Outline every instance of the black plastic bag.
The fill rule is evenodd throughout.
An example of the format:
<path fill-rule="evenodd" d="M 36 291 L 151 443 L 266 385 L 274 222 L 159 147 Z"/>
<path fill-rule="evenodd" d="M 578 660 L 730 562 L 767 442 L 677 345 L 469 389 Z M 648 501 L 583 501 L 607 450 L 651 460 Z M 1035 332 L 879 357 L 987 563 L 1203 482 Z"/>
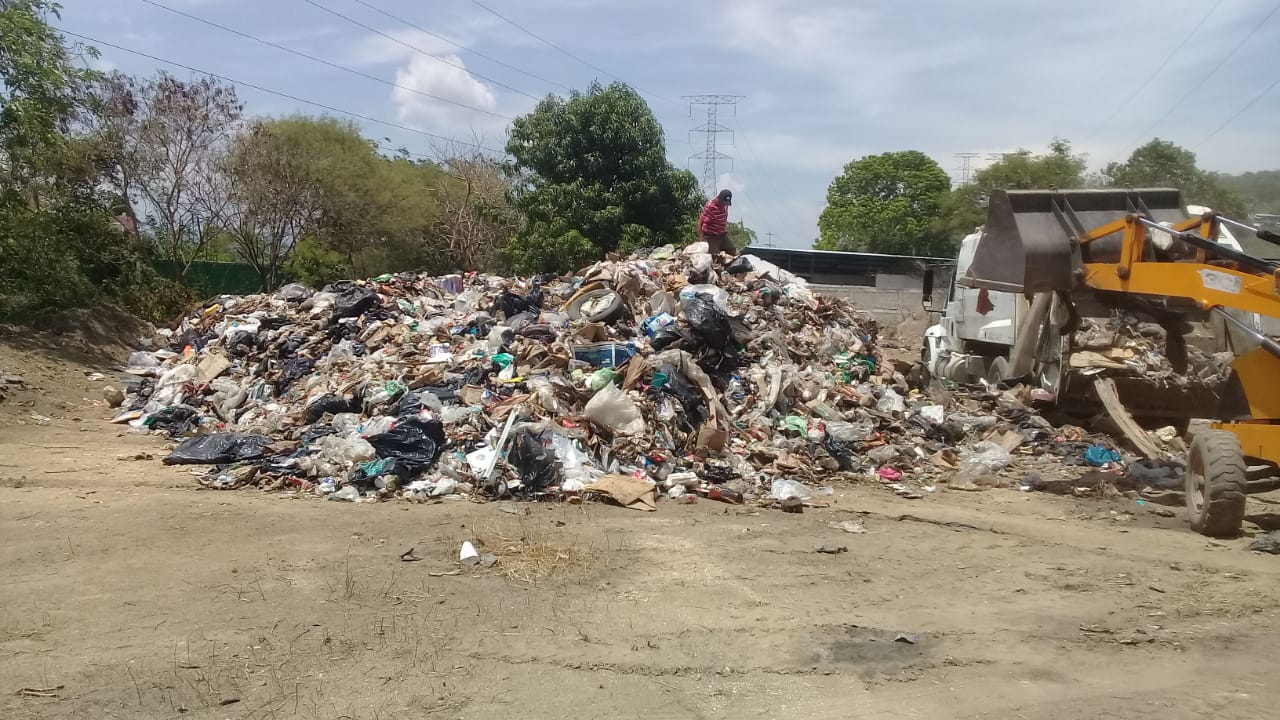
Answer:
<path fill-rule="evenodd" d="M 444 449 L 447 442 L 442 425 L 438 420 L 423 420 L 416 418 L 401 418 L 393 428 L 387 432 L 367 438 L 368 442 L 373 446 L 379 458 L 392 458 L 396 460 L 397 469 L 403 469 L 405 473 L 401 477 L 407 479 L 433 467 Z"/>
<path fill-rule="evenodd" d="M 197 409 L 184 405 L 172 405 L 148 416 L 143 424 L 152 429 L 166 430 L 171 437 L 178 437 L 193 429 L 198 425 L 199 413 Z"/>
<path fill-rule="evenodd" d="M 203 464 L 222 465 L 261 458 L 265 448 L 273 442 L 271 438 L 258 435 L 235 433 L 222 433 L 189 438 L 180 444 L 162 461 L 166 465 Z"/>
<path fill-rule="evenodd" d="M 668 382 L 661 387 L 661 392 L 675 398 L 681 405 L 683 412 L 678 419 L 687 424 L 689 428 L 697 429 L 709 418 L 709 411 L 703 394 L 674 365 L 664 364 L 656 370 L 665 374 L 669 378 Z"/>
<path fill-rule="evenodd" d="M 833 438 L 830 434 L 826 434 L 822 443 L 822 446 L 827 452 L 837 463 L 841 471 L 852 471 L 857 468 L 853 460 L 852 455 L 845 444 Z"/>
<path fill-rule="evenodd" d="M 313 424 L 328 413 L 336 414 L 341 413 L 360 413 L 362 408 L 362 401 L 358 395 L 349 399 L 335 394 L 327 394 L 318 398 L 306 407 L 305 422 L 309 425 Z"/>
<path fill-rule="evenodd" d="M 724 271 L 732 275 L 744 274 L 751 271 L 753 267 L 750 261 L 744 256 L 739 256 L 724 266 Z"/>
<path fill-rule="evenodd" d="M 734 339 L 728 315 L 717 306 L 713 298 L 705 295 L 700 295 L 691 300 L 684 312 L 693 336 L 705 346 L 715 349 L 722 349 L 732 343 Z"/>
<path fill-rule="evenodd" d="M 513 444 L 508 453 L 508 459 L 517 469 L 521 482 L 521 493 L 526 494 L 540 491 L 547 487 L 559 486 L 563 480 L 563 468 L 553 448 L 548 447 L 544 444 L 541 435 L 526 431 L 521 433 L 513 439 Z"/>
<path fill-rule="evenodd" d="M 661 351 L 671 346 L 680 347 L 688 338 L 686 333 L 673 324 L 661 328 L 655 332 L 651 340 L 651 346 L 656 351 Z"/>
<path fill-rule="evenodd" d="M 344 318 L 357 317 L 380 304 L 379 296 L 374 292 L 366 288 L 358 286 L 350 286 L 340 291 L 336 297 L 332 319 L 335 321 Z"/>
<path fill-rule="evenodd" d="M 296 381 L 311 371 L 315 365 L 315 361 L 305 357 L 293 357 L 286 360 L 280 375 L 275 384 L 275 392 L 278 397 L 283 396 Z"/>

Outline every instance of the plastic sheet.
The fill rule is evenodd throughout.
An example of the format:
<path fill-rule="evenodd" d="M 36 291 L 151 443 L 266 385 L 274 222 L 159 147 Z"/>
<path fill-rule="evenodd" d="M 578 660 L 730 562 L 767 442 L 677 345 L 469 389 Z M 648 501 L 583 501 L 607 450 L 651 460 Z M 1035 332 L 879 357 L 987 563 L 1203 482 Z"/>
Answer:
<path fill-rule="evenodd" d="M 177 446 L 163 462 L 167 465 L 202 464 L 220 465 L 262 458 L 265 448 L 274 441 L 266 436 L 235 433 L 220 433 L 189 438 Z"/>

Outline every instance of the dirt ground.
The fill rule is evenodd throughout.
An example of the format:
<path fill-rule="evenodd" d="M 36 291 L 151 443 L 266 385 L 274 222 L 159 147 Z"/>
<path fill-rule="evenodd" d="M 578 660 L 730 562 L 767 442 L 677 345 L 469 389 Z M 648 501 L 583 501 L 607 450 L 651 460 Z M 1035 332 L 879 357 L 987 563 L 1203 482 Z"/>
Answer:
<path fill-rule="evenodd" d="M 0 344 L 0 372 L 22 374 L 29 384 L 0 403 L 0 618 L 0 718 L 650 718 L 1252 718 L 1269 716 L 1280 697 L 1274 678 L 1280 670 L 1280 558 L 1246 552 L 1247 539 L 1211 541 L 1188 532 L 1184 517 L 1162 517 L 1133 508 L 1131 499 L 1104 501 L 995 490 L 979 493 L 939 492 L 911 502 L 871 483 L 838 488 L 832 507 L 794 515 L 701 502 L 663 505 L 650 514 L 601 505 L 341 504 L 256 491 L 202 491 L 186 471 L 160 466 L 165 443 L 106 424 L 100 382 L 88 380 L 75 352 L 58 357 Z M 460 569 L 455 557 L 463 540 L 474 540 L 501 558 L 491 570 Z M 1250 517 L 1257 526 L 1276 527 L 1277 502 L 1253 497 Z M 829 527 L 844 520 L 863 524 L 865 535 Z M 813 552 L 821 544 L 847 547 L 838 555 Z"/>

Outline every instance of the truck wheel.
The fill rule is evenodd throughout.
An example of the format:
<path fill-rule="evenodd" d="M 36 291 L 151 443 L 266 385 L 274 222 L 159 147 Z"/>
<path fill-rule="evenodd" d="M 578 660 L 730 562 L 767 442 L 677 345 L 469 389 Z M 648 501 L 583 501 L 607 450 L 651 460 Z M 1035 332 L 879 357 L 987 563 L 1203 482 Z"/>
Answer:
<path fill-rule="evenodd" d="M 1008 378 L 1010 372 L 1008 360 L 1002 356 L 994 358 L 988 368 L 986 376 L 987 381 L 993 385 L 998 385 Z"/>
<path fill-rule="evenodd" d="M 1239 439 L 1232 433 L 1219 430 L 1209 430 L 1196 435 L 1191 443 L 1186 478 L 1186 502 L 1191 527 L 1194 531 L 1210 537 L 1231 537 L 1239 534 L 1245 512 L 1247 488 L 1246 467 Z"/>

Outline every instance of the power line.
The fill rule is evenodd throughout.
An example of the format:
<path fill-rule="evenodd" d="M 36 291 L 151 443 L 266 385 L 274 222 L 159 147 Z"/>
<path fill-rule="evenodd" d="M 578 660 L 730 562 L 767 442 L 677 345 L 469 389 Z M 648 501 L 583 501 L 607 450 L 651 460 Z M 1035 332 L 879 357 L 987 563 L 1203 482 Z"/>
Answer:
<path fill-rule="evenodd" d="M 460 44 L 444 36 L 424 28 L 362 0 L 353 1 L 372 10 L 392 20 L 403 24 L 466 52 L 531 78 L 565 90 L 573 90 L 569 86 L 527 71 L 496 58 Z"/>
<path fill-rule="evenodd" d="M 1110 115 L 1099 124 L 1085 139 L 1082 144 L 1087 143 L 1100 132 L 1113 120 L 1117 117 L 1124 108 L 1146 89 L 1149 85 L 1167 66 L 1170 61 L 1178 52 L 1197 32 L 1200 28 L 1222 4 L 1223 0 L 1218 0 L 1201 19 L 1196 23 L 1182 40 L 1170 50 L 1158 66 L 1144 81 L 1136 91 L 1127 93 L 1121 103 L 1117 105 Z"/>
<path fill-rule="evenodd" d="M 473 4 L 518 29 L 526 34 L 568 57 L 601 74 L 629 85 L 639 92 L 668 102 L 677 103 L 673 99 L 666 98 L 646 90 L 637 85 L 628 83 L 620 77 L 588 61 L 553 42 L 537 34 L 508 17 L 476 0 L 471 0 Z"/>
<path fill-rule="evenodd" d="M 357 26 L 381 36 L 414 51 L 462 71 L 478 79 L 484 80 L 493 84 L 534 100 L 540 100 L 541 98 L 496 80 L 472 71 L 461 64 L 453 62 L 441 56 L 428 52 L 363 23 L 328 7 L 312 0 L 303 0 L 304 2 Z"/>
<path fill-rule="evenodd" d="M 1137 137 L 1136 142 L 1140 142 L 1144 139 L 1213 76 L 1280 10 L 1280 3 L 1277 3 L 1262 20 L 1254 24 L 1251 30 L 1198 82 L 1190 88 L 1173 104 Z"/>
<path fill-rule="evenodd" d="M 1280 84 L 1280 78 L 1278 78 L 1255 96 L 1235 113 L 1226 120 L 1216 129 L 1198 143 L 1195 147 L 1197 150 L 1224 129 L 1231 123 L 1274 89 Z"/>
<path fill-rule="evenodd" d="M 95 44 L 108 47 L 157 62 L 180 68 L 239 86 L 247 87 L 265 93 L 344 115 L 432 138 L 470 147 L 500 155 L 505 155 L 503 151 L 410 127 L 298 97 L 251 83 L 197 68 L 192 66 L 159 57 L 57 27 L 58 32 Z"/>
<path fill-rule="evenodd" d="M 189 19 L 306 59 L 396 88 L 411 92 L 425 97 L 472 111 L 507 120 L 513 120 L 513 117 L 438 96 L 348 67 L 331 62 L 246 33 L 165 5 L 153 0 L 140 0 L 144 3 Z"/>

